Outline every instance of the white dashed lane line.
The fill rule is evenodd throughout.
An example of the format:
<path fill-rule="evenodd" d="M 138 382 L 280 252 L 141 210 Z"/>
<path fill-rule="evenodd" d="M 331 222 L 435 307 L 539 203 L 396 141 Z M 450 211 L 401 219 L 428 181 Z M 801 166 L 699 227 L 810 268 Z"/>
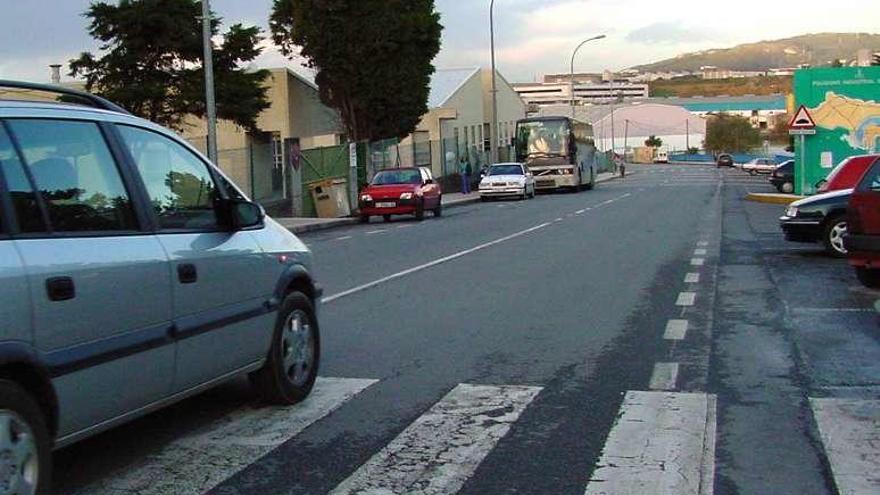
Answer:
<path fill-rule="evenodd" d="M 681 292 L 678 297 L 676 303 L 677 306 L 692 306 L 695 304 L 696 294 L 695 292 Z"/>
<path fill-rule="evenodd" d="M 670 362 L 658 362 L 655 365 L 650 381 L 649 388 L 652 390 L 660 390 L 671 391 L 676 389 L 677 379 L 679 371 L 679 363 Z"/>
<path fill-rule="evenodd" d="M 673 319 L 668 321 L 664 335 L 664 339 L 669 340 L 682 340 L 685 338 L 689 325 L 688 320 L 680 319 Z"/>
<path fill-rule="evenodd" d="M 383 233 L 387 232 L 387 229 L 378 229 L 380 230 L 369 231 L 364 234 L 368 235 L 374 235 Z"/>
<path fill-rule="evenodd" d="M 703 248 L 702 248 L 694 250 L 694 255 L 697 256 L 706 256 L 707 254 L 707 250 Z"/>
<path fill-rule="evenodd" d="M 691 265 L 694 266 L 703 266 L 705 263 L 705 259 L 701 258 L 693 258 L 691 261 Z"/>
<path fill-rule="evenodd" d="M 688 273 L 685 277 L 684 282 L 690 284 L 692 284 L 699 283 L 700 279 L 700 274 L 698 273 Z"/>

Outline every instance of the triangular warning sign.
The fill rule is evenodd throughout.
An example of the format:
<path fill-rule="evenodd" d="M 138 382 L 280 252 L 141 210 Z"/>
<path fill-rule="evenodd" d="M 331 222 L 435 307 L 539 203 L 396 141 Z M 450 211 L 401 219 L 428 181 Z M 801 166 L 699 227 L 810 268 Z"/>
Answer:
<path fill-rule="evenodd" d="M 805 105 L 801 105 L 797 112 L 789 123 L 789 129 L 815 129 L 816 124 Z"/>

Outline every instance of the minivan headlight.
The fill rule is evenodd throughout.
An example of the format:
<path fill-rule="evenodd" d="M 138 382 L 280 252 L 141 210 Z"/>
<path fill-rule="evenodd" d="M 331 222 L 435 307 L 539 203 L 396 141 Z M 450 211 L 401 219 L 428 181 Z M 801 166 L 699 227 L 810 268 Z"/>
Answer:
<path fill-rule="evenodd" d="M 400 195 L 400 199 L 403 200 L 408 200 L 412 199 L 413 195 L 413 193 L 411 192 L 405 192 Z"/>

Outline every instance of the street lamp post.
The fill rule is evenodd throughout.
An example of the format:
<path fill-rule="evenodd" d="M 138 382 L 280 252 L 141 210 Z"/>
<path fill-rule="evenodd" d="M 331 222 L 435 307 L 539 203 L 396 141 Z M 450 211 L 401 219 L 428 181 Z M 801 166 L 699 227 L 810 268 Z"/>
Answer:
<path fill-rule="evenodd" d="M 494 36 L 494 4 L 495 0 L 490 0 L 490 40 L 491 62 L 491 73 L 492 113 L 492 122 L 490 128 L 490 152 L 489 157 L 490 165 L 496 164 L 497 158 L 498 131 L 497 98 L 496 75 Z"/>
<path fill-rule="evenodd" d="M 574 63 L 575 57 L 580 48 L 588 42 L 605 38 L 606 37 L 603 33 L 602 35 L 595 36 L 585 40 L 578 45 L 574 51 L 571 58 L 570 71 L 570 95 L 571 115 L 573 119 L 575 115 L 574 81 Z"/>

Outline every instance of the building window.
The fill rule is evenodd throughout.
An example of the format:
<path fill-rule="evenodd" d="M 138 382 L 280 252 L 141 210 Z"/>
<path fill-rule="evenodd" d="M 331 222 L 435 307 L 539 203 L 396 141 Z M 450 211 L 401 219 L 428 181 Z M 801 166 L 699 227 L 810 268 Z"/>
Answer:
<path fill-rule="evenodd" d="M 281 137 L 280 132 L 272 132 L 272 148 L 274 169 L 278 170 L 282 169 L 284 164 L 283 141 Z"/>

